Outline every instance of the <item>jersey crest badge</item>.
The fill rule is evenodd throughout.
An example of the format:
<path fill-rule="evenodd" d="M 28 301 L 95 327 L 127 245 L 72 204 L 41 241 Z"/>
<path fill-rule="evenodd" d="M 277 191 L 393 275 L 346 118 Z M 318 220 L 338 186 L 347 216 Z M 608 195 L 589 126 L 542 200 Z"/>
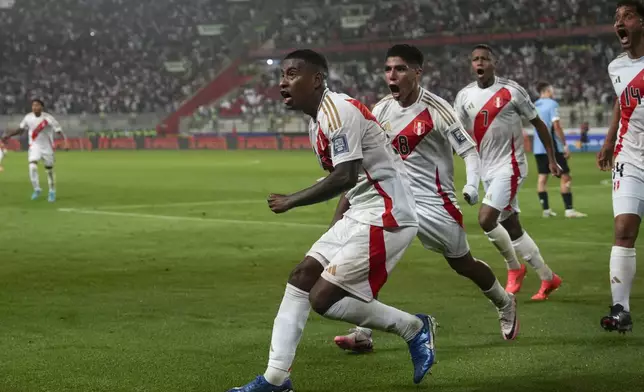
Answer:
<path fill-rule="evenodd" d="M 420 121 L 417 121 L 415 124 L 414 128 L 414 132 L 417 136 L 421 136 L 425 133 L 426 129 L 426 124 Z"/>
<path fill-rule="evenodd" d="M 383 129 L 387 132 L 391 132 L 391 124 L 389 122 L 385 122 L 383 125 Z"/>
<path fill-rule="evenodd" d="M 495 107 L 498 108 L 502 108 L 504 105 L 504 100 L 500 97 L 496 97 L 495 100 Z"/>

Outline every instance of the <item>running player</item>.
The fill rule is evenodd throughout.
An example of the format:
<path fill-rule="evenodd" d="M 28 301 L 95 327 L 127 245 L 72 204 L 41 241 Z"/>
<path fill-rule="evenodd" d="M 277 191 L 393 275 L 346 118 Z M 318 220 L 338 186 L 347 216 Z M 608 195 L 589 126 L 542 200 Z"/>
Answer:
<path fill-rule="evenodd" d="M 518 261 L 517 254 L 534 268 L 542 281 L 540 289 L 531 299 L 536 300 L 546 300 L 550 294 L 560 286 L 562 281 L 545 263 L 536 244 L 520 224 L 517 192 L 527 174 L 527 165 L 524 149 L 522 118 L 529 120 L 537 129 L 538 135 L 545 144 L 551 173 L 558 177 L 562 172 L 555 160 L 553 144 L 549 131 L 538 115 L 534 106 L 525 90 L 515 82 L 495 75 L 496 58 L 491 48 L 486 45 L 477 45 L 472 52 L 471 63 L 477 81 L 467 86 L 457 94 L 455 108 L 462 123 L 473 133 L 481 158 L 482 167 L 481 176 L 486 194 L 479 212 L 479 223 L 490 240 L 506 260 L 508 272 L 506 291 L 515 294 L 519 291 L 527 271 L 525 266 Z"/>
<path fill-rule="evenodd" d="M 450 104 L 418 85 L 423 71 L 424 57 L 420 50 L 410 45 L 402 44 L 391 47 L 386 54 L 385 77 L 391 93 L 374 107 L 373 113 L 391 137 L 393 145 L 401 156 L 411 180 L 411 188 L 414 194 L 419 222 L 418 238 L 426 248 L 443 255 L 451 267 L 459 274 L 473 281 L 498 309 L 503 339 L 516 338 L 519 326 L 516 310 L 516 299 L 505 291 L 488 265 L 472 256 L 463 225 L 463 218 L 455 196 L 453 158 L 452 149 L 465 160 L 468 181 L 462 192 L 465 199 L 471 206 L 477 203 L 480 178 L 479 156 L 476 149 L 476 144 L 464 130 Z M 340 348 L 358 353 L 371 351 L 373 346 L 371 329 L 356 327 L 348 335 L 335 337 L 335 342 Z"/>
<path fill-rule="evenodd" d="M 37 163 L 42 160 L 47 173 L 49 191 L 48 198 L 49 203 L 56 201 L 56 194 L 54 168 L 55 159 L 54 154 L 54 134 L 61 134 L 64 139 L 65 147 L 67 149 L 67 138 L 59 124 L 50 113 L 44 112 L 44 103 L 38 99 L 32 100 L 32 112 L 26 115 L 20 124 L 18 129 L 5 133 L 3 141 L 7 140 L 11 137 L 27 131 L 29 142 L 28 158 L 29 164 L 29 174 L 33 189 L 32 200 L 37 199 L 41 193 L 40 183 Z"/>
<path fill-rule="evenodd" d="M 560 180 L 560 190 L 565 208 L 565 218 L 582 218 L 588 216 L 575 210 L 573 206 L 573 199 L 571 187 L 572 178 L 570 174 L 570 169 L 568 163 L 570 157 L 570 153 L 560 121 L 559 110 L 559 105 L 554 98 L 554 89 L 549 83 L 541 82 L 536 86 L 541 97 L 535 103 L 539 116 L 551 132 L 551 136 L 555 150 L 555 156 L 557 163 L 562 169 L 562 174 Z M 558 215 L 550 209 L 547 188 L 547 181 L 550 174 L 548 156 L 544 145 L 537 132 L 533 139 L 533 152 L 537 163 L 538 173 L 538 184 L 537 182 L 538 195 L 543 211 L 544 218 Z"/>
<path fill-rule="evenodd" d="M 621 334 L 632 330 L 632 322 L 629 299 L 636 268 L 636 253 L 635 244 L 644 210 L 644 108 L 641 101 L 644 96 L 644 6 L 637 1 L 622 1 L 617 4 L 614 28 L 624 52 L 609 64 L 608 72 L 618 98 L 615 103 L 613 117 L 605 142 L 597 157 L 598 166 L 605 171 L 612 169 L 613 186 L 614 240 L 610 258 L 610 278 L 612 297 L 612 306 L 609 314 L 601 319 L 601 326 L 608 331 L 618 330 Z"/>
<path fill-rule="evenodd" d="M 385 134 L 371 112 L 360 102 L 346 95 L 332 92 L 326 88 L 328 66 L 324 56 L 310 50 L 299 50 L 288 54 L 282 63 L 281 93 L 287 108 L 303 112 L 311 117 L 309 128 L 311 141 L 321 166 L 331 174 L 308 189 L 289 195 L 271 194 L 267 200 L 273 213 L 283 213 L 293 208 L 326 201 L 343 193 L 337 208 L 347 212 L 313 246 L 304 259 L 291 273 L 282 302 L 275 319 L 266 373 L 242 387 L 229 390 L 243 392 L 271 392 L 292 391 L 290 372 L 296 349 L 311 308 L 326 318 L 345 321 L 366 327 L 396 333 L 407 342 L 414 367 L 414 382 L 419 383 L 432 366 L 434 357 L 432 317 L 425 315 L 412 315 L 375 300 L 388 275 L 416 235 L 418 227 L 415 205 L 403 163 L 390 146 Z"/>

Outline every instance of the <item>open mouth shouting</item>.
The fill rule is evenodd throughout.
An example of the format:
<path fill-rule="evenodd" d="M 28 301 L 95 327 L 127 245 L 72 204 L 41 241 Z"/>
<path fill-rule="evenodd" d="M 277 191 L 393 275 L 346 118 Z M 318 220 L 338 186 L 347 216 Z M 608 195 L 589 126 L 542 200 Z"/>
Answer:
<path fill-rule="evenodd" d="M 281 90 L 280 93 L 283 98 L 283 103 L 286 105 L 291 106 L 293 98 L 292 97 L 287 91 L 283 90 Z"/>
<path fill-rule="evenodd" d="M 390 90 L 393 98 L 397 100 L 398 99 L 400 98 L 400 88 L 399 86 L 394 84 L 390 84 L 389 87 Z"/>
<path fill-rule="evenodd" d="M 630 45 L 630 36 L 627 30 L 623 27 L 619 27 L 616 31 L 622 46 L 626 46 Z"/>

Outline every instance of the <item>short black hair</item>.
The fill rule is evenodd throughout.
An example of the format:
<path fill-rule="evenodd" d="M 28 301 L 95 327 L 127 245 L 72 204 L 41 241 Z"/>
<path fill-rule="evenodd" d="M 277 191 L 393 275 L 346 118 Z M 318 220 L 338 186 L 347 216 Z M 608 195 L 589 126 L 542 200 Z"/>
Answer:
<path fill-rule="evenodd" d="M 43 108 L 45 107 L 44 102 L 40 99 L 38 98 L 34 98 L 36 99 L 32 99 L 31 103 L 33 104 L 35 102 L 39 103 Z"/>
<path fill-rule="evenodd" d="M 536 88 L 538 93 L 541 94 L 547 89 L 551 86 L 551 84 L 547 82 L 542 81 L 542 82 L 537 83 Z"/>
<path fill-rule="evenodd" d="M 477 44 L 477 45 L 473 47 L 472 52 L 477 49 L 482 49 L 486 50 L 495 57 L 496 55 L 495 51 L 488 45 L 486 44 Z"/>
<path fill-rule="evenodd" d="M 634 0 L 622 0 L 617 3 L 617 4 L 616 8 L 627 7 L 631 7 L 635 8 L 636 11 L 640 18 L 644 18 L 644 6 L 640 1 Z"/>
<path fill-rule="evenodd" d="M 322 72 L 325 80 L 329 72 L 328 62 L 325 57 L 321 54 L 313 50 L 307 49 L 300 49 L 289 53 L 285 56 L 284 60 L 293 59 L 297 59 L 301 60 L 310 65 L 317 67 Z"/>
<path fill-rule="evenodd" d="M 398 57 L 402 58 L 405 62 L 409 64 L 416 65 L 422 68 L 424 63 L 424 57 L 421 51 L 416 47 L 412 45 L 406 44 L 397 44 L 389 48 L 386 54 L 386 58 L 393 57 Z"/>

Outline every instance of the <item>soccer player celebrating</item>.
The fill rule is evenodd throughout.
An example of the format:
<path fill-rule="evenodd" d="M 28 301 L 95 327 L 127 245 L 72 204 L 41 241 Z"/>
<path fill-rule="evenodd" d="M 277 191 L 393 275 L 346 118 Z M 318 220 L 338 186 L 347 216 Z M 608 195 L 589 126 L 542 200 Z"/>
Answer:
<path fill-rule="evenodd" d="M 392 93 L 375 105 L 373 113 L 392 139 L 392 144 L 401 156 L 411 180 L 411 188 L 414 194 L 419 222 L 418 238 L 426 248 L 443 255 L 449 264 L 457 273 L 472 280 L 498 309 L 503 339 L 515 339 L 519 327 L 514 296 L 505 291 L 488 265 L 472 256 L 463 225 L 463 218 L 455 196 L 453 156 L 452 149 L 463 158 L 466 164 L 467 182 L 463 189 L 463 195 L 468 204 L 475 205 L 478 200 L 479 175 L 480 165 L 475 143 L 465 131 L 450 104 L 420 86 L 419 82 L 422 77 L 424 58 L 420 50 L 413 46 L 404 44 L 391 47 L 386 54 L 385 78 Z M 357 327 L 347 335 L 335 337 L 335 343 L 341 348 L 358 352 L 367 352 L 372 350 L 371 330 Z"/>
<path fill-rule="evenodd" d="M 531 299 L 536 300 L 546 300 L 550 294 L 560 286 L 562 281 L 545 263 L 536 244 L 520 224 L 518 215 L 520 211 L 518 203 L 517 192 L 527 174 L 527 165 L 524 149 L 522 126 L 522 118 L 529 120 L 536 128 L 539 136 L 545 145 L 551 173 L 556 176 L 561 175 L 561 169 L 556 163 L 553 145 L 548 128 L 539 117 L 534 106 L 525 90 L 515 82 L 495 75 L 496 59 L 492 49 L 486 45 L 477 45 L 471 54 L 471 64 L 477 80 L 464 88 L 456 95 L 455 108 L 462 123 L 473 133 L 481 158 L 481 176 L 486 194 L 479 212 L 479 223 L 491 242 L 495 245 L 506 261 L 508 270 L 506 291 L 515 294 L 519 291 L 527 271 L 525 266 L 519 262 L 518 255 L 534 268 L 542 281 L 540 289 Z"/>
<path fill-rule="evenodd" d="M 582 218 L 588 216 L 573 209 L 573 200 L 571 188 L 571 181 L 570 170 L 567 162 L 569 158 L 570 154 L 560 122 L 559 111 L 559 105 L 554 98 L 554 89 L 549 83 L 541 82 L 537 86 L 540 97 L 535 103 L 539 116 L 546 126 L 551 132 L 551 136 L 555 150 L 555 158 L 557 163 L 562 169 L 562 173 L 560 181 L 560 189 L 565 208 L 565 218 Z M 533 152 L 537 163 L 538 173 L 538 181 L 537 185 L 539 198 L 543 211 L 543 217 L 547 217 L 556 216 L 556 213 L 551 210 L 549 204 L 547 188 L 547 181 L 550 173 L 548 155 L 544 144 L 536 133 L 533 142 Z"/>
<path fill-rule="evenodd" d="M 621 44 L 625 51 L 609 64 L 608 72 L 618 98 L 615 103 L 612 122 L 604 143 L 597 157 L 598 166 L 605 171 L 612 169 L 613 186 L 614 240 L 610 258 L 610 279 L 613 304 L 609 314 L 601 319 L 601 325 L 605 330 L 625 333 L 632 330 L 629 299 L 636 268 L 636 254 L 635 245 L 644 209 L 644 109 L 641 104 L 644 93 L 644 6 L 636 1 L 622 1 L 617 4 L 614 28 Z"/>
<path fill-rule="evenodd" d="M 274 213 L 283 213 L 293 208 L 322 202 L 342 194 L 337 210 L 346 211 L 313 246 L 304 259 L 291 273 L 282 302 L 274 322 L 268 367 L 265 373 L 244 386 L 230 390 L 242 392 L 271 392 L 292 391 L 290 371 L 294 356 L 311 308 L 325 317 L 397 334 L 407 342 L 414 367 L 414 382 L 419 384 L 434 362 L 434 322 L 430 316 L 409 314 L 375 300 L 388 275 L 416 235 L 418 224 L 414 201 L 402 160 L 392 149 L 385 134 L 371 112 L 360 102 L 346 95 L 332 92 L 326 88 L 328 66 L 324 56 L 310 50 L 299 50 L 288 54 L 282 63 L 281 93 L 286 108 L 303 112 L 311 117 L 309 128 L 311 141 L 321 166 L 331 174 L 308 189 L 289 195 L 270 194 L 268 200 L 269 206 Z"/>
<path fill-rule="evenodd" d="M 29 175 L 34 190 L 31 198 L 34 200 L 40 196 L 41 192 L 37 163 L 42 160 L 44 164 L 47 174 L 49 191 L 48 198 L 49 203 L 56 201 L 56 194 L 54 170 L 54 133 L 62 135 L 65 141 L 65 148 L 67 148 L 67 139 L 58 122 L 48 113 L 44 112 L 44 103 L 38 99 L 32 100 L 32 112 L 26 115 L 20 124 L 18 129 L 5 133 L 3 141 L 7 140 L 11 137 L 22 133 L 28 130 L 29 148 L 28 152 L 29 170 Z"/>

